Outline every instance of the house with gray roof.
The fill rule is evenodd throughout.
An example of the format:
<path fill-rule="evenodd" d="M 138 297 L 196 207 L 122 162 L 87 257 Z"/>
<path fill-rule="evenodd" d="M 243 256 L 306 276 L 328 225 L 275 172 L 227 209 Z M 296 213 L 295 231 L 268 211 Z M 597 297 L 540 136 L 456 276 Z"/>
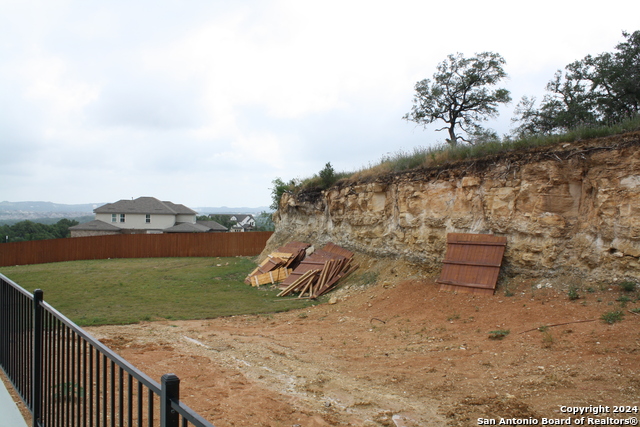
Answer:
<path fill-rule="evenodd" d="M 72 237 L 118 234 L 156 234 L 168 232 L 199 232 L 228 231 L 219 224 L 215 225 L 207 224 L 214 221 L 205 221 L 200 223 L 196 220 L 197 212 L 181 204 L 177 204 L 167 201 L 161 201 L 153 197 L 140 197 L 132 200 L 123 200 L 113 203 L 109 203 L 94 209 L 95 220 L 69 228 Z"/>
<path fill-rule="evenodd" d="M 225 224 L 229 226 L 229 232 L 240 232 L 251 231 L 255 230 L 256 226 L 256 222 L 254 216 L 250 214 L 210 214 L 209 216 L 213 218 L 218 219 Z"/>
<path fill-rule="evenodd" d="M 231 216 L 230 220 L 236 222 L 236 226 L 232 227 L 232 232 L 234 228 L 236 231 L 250 231 L 254 229 L 256 225 L 253 215 L 247 214 L 249 215 L 237 214 Z"/>

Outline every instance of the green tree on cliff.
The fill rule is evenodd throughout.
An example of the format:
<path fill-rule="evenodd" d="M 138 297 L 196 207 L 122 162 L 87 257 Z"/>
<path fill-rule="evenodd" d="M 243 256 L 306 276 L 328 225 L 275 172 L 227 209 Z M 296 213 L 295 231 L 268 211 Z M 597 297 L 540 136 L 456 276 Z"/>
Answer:
<path fill-rule="evenodd" d="M 437 66 L 437 72 L 433 74 L 433 80 L 425 79 L 416 83 L 412 110 L 402 118 L 424 126 L 439 120 L 447 124 L 437 131 L 447 130 L 449 135 L 447 142 L 454 147 L 459 140 L 474 142 L 473 135 L 487 134 L 480 124 L 488 119 L 498 117 L 498 105 L 509 103 L 511 99 L 509 91 L 503 88 L 493 88 L 507 75 L 503 69 L 505 62 L 501 55 L 491 52 L 484 52 L 467 59 L 461 54 L 451 55 Z M 466 139 L 457 133 L 463 131 L 470 139 Z"/>
<path fill-rule="evenodd" d="M 633 33 L 623 32 L 624 42 L 617 44 L 615 52 L 608 52 L 595 56 L 589 55 L 566 66 L 564 72 L 558 70 L 546 87 L 546 93 L 538 109 L 535 98 L 523 97 L 516 107 L 515 117 L 511 120 L 519 125 L 513 133 L 520 136 L 532 134 L 549 134 L 568 131 L 579 126 L 602 125 L 609 125 L 640 115 L 640 30 Z"/>

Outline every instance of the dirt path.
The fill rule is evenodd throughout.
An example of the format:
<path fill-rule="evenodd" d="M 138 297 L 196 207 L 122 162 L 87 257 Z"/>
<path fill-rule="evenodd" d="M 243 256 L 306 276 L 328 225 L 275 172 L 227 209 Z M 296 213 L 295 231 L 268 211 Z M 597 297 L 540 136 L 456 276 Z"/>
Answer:
<path fill-rule="evenodd" d="M 478 418 L 496 419 L 517 417 L 521 419 L 566 418 L 572 415 L 560 412 L 560 406 L 619 405 L 640 405 L 640 317 L 627 310 L 640 305 L 635 299 L 622 308 L 618 300 L 623 293 L 615 286 L 594 285 L 577 300 L 569 300 L 566 292 L 545 287 L 545 282 L 514 279 L 508 283 L 513 295 L 499 291 L 491 297 L 439 292 L 432 279 L 378 284 L 365 288 L 352 285 L 337 292 L 338 302 L 271 316 L 242 316 L 199 321 L 160 321 L 133 325 L 86 328 L 92 333 L 154 379 L 169 371 L 181 377 L 181 399 L 217 426 L 470 426 L 479 424 Z M 609 325 L 598 319 L 603 313 L 621 309 L 626 313 L 623 321 Z M 543 331 L 522 332 L 539 326 L 585 320 L 591 321 L 550 327 Z M 511 331 L 503 340 L 490 339 L 490 331 Z M 597 415 L 624 418 L 639 415 L 609 413 Z"/>

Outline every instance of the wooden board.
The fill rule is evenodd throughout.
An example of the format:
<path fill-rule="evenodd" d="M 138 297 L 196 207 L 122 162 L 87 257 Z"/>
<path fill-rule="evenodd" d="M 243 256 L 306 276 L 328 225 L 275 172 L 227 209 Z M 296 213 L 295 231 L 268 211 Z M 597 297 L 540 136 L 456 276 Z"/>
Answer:
<path fill-rule="evenodd" d="M 291 275 L 282 282 L 281 287 L 285 288 L 295 281 L 308 271 L 319 269 L 321 270 L 328 261 L 332 259 L 344 259 L 344 257 L 335 253 L 331 253 L 321 249 L 316 251 L 302 261 L 301 261 L 297 268 L 295 268 Z"/>
<path fill-rule="evenodd" d="M 440 291 L 456 291 L 460 292 L 492 295 L 494 293 L 507 241 L 506 237 L 485 234 L 449 233 L 447 237 L 447 249 L 440 278 L 435 282 L 441 284 Z"/>
<path fill-rule="evenodd" d="M 316 251 L 304 259 L 280 285 L 282 291 L 277 296 L 285 296 L 293 292 L 299 292 L 299 298 L 308 293 L 308 298 L 315 298 L 333 289 L 337 282 L 342 278 L 354 271 L 358 267 L 350 265 L 353 253 L 343 248 L 332 243 L 328 243 L 323 248 Z"/>
<path fill-rule="evenodd" d="M 282 267 L 271 271 L 261 274 L 254 275 L 250 277 L 250 284 L 255 287 L 269 283 L 274 284 L 277 282 L 280 282 L 285 279 L 291 274 L 292 270 Z"/>
<path fill-rule="evenodd" d="M 269 254 L 265 260 L 245 278 L 244 283 L 256 286 L 267 283 L 273 283 L 284 279 L 289 275 L 280 273 L 277 279 L 273 279 L 274 275 L 270 273 L 278 269 L 283 268 L 287 271 L 294 269 L 306 255 L 306 249 L 312 245 L 295 241 L 290 242 L 286 245 Z"/>
<path fill-rule="evenodd" d="M 348 258 L 353 258 L 354 254 L 354 253 L 332 243 L 332 242 L 328 242 L 322 249 L 324 251 L 343 256 L 343 257 Z"/>

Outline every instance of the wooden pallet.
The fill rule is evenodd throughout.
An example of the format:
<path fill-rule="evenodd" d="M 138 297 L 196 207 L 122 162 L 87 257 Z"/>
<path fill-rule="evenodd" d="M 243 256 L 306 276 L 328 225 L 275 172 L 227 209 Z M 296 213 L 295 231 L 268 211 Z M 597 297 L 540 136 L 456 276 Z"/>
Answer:
<path fill-rule="evenodd" d="M 285 267 L 281 267 L 276 269 L 260 274 L 250 276 L 250 284 L 255 287 L 270 283 L 273 284 L 281 282 L 289 276 L 293 270 Z"/>
<path fill-rule="evenodd" d="M 306 250 L 312 245 L 305 243 L 293 241 L 288 243 L 284 246 L 277 249 L 266 257 L 261 264 L 248 275 L 245 279 L 245 283 L 255 286 L 262 284 L 279 282 L 285 279 L 290 273 L 306 256 Z M 281 270 L 275 277 L 273 272 L 277 270 Z"/>

